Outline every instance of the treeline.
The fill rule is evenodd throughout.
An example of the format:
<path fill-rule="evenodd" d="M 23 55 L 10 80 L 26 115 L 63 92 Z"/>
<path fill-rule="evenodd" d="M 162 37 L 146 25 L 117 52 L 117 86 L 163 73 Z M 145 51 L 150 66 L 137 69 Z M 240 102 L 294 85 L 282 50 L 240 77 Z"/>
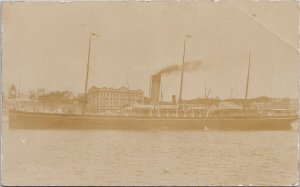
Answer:
<path fill-rule="evenodd" d="M 11 85 L 7 96 L 7 99 L 11 100 L 22 99 L 30 100 L 35 101 L 46 103 L 74 103 L 74 102 L 78 103 L 82 103 L 86 102 L 84 95 L 80 94 L 77 94 L 77 95 L 70 91 L 46 91 L 45 89 L 41 88 L 40 88 L 36 90 L 30 90 L 26 93 L 19 93 L 17 90 L 15 85 Z"/>
<path fill-rule="evenodd" d="M 51 103 L 72 103 L 74 101 L 75 97 L 72 92 L 68 91 L 54 91 L 56 92 L 51 92 L 40 95 L 36 95 L 32 94 L 29 98 L 30 99 L 34 99 L 40 102 Z"/>
<path fill-rule="evenodd" d="M 82 95 L 74 95 L 74 93 L 69 91 L 51 91 L 53 92 L 49 92 L 37 95 L 33 94 L 32 93 L 29 97 L 29 99 L 37 100 L 35 101 L 46 103 L 84 103 L 85 101 L 85 97 Z"/>

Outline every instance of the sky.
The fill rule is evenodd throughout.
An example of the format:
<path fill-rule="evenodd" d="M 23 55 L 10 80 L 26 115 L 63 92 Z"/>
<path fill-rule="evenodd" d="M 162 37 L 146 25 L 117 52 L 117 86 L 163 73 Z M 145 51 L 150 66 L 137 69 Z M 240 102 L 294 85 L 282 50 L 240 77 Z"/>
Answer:
<path fill-rule="evenodd" d="M 298 75 L 299 69 L 298 40 L 298 7 L 296 1 L 184 1 L 172 1 L 144 2 L 76 2 L 68 3 L 46 2 L 4 2 L 2 6 L 3 36 L 2 40 L 3 52 L 3 91 L 7 91 L 11 84 L 16 84 L 22 92 L 39 88 L 45 88 L 50 91 L 59 90 L 67 90 L 77 93 L 83 93 L 88 54 L 89 36 L 91 32 L 96 33 L 100 37 L 93 36 L 91 44 L 89 87 L 94 85 L 98 87 L 116 87 L 127 86 L 131 89 L 142 89 L 145 95 L 149 95 L 150 76 L 166 66 L 182 63 L 184 36 L 188 34 L 193 36 L 186 41 L 186 61 L 201 61 L 201 67 L 197 70 L 184 74 L 183 99 L 190 99 L 198 97 L 204 97 L 204 89 L 211 90 L 210 97 L 230 98 L 231 97 L 244 98 L 249 58 L 251 53 L 251 65 L 248 97 L 266 96 L 275 97 L 298 97 Z M 170 100 L 172 95 L 179 95 L 180 73 L 162 76 L 162 92 L 165 100 Z"/>

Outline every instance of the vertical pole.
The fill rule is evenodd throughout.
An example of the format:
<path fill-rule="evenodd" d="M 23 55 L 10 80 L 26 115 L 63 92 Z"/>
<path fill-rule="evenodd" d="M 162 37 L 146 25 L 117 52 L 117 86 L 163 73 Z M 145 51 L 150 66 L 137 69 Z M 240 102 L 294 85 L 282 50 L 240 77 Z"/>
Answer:
<path fill-rule="evenodd" d="M 183 60 L 181 70 L 181 79 L 180 86 L 179 101 L 179 106 L 181 104 L 182 100 L 182 91 L 183 77 L 184 68 L 185 54 L 186 38 L 187 40 L 186 36 L 184 40 L 183 57 Z"/>
<path fill-rule="evenodd" d="M 246 87 L 245 100 L 249 99 L 248 98 L 248 93 L 249 79 L 250 70 L 251 58 L 251 52 L 249 55 L 248 71 L 247 78 Z"/>
<path fill-rule="evenodd" d="M 90 33 L 89 41 L 88 56 L 87 64 L 86 75 L 85 85 L 84 96 L 83 112 L 84 114 L 86 110 L 86 106 L 88 101 L 87 89 L 88 91 L 88 86 L 89 70 L 90 57 L 91 41 L 92 33 Z"/>
<path fill-rule="evenodd" d="M 85 88 L 84 92 L 85 96 L 86 98 L 87 96 L 87 92 L 88 84 L 89 70 L 90 55 L 91 41 L 92 33 L 90 33 L 89 41 L 88 56 L 87 66 L 86 73 Z"/>

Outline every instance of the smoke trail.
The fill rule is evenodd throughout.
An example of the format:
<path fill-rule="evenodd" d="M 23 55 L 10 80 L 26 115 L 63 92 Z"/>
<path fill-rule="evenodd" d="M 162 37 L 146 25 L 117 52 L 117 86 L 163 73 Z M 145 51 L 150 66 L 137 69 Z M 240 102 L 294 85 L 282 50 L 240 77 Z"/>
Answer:
<path fill-rule="evenodd" d="M 171 65 L 161 69 L 161 70 L 156 73 L 157 74 L 168 74 L 181 72 L 182 68 L 182 64 L 178 65 L 180 64 L 175 64 Z M 200 60 L 195 61 L 185 62 L 183 66 L 183 70 L 184 72 L 188 72 L 197 70 L 201 67 L 202 63 Z"/>

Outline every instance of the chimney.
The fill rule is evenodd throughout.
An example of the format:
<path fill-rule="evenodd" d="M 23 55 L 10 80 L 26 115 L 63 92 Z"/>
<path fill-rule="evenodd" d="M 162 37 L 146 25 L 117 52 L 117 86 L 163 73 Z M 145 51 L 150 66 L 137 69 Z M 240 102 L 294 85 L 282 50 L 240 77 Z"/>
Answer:
<path fill-rule="evenodd" d="M 157 105 L 159 104 L 160 90 L 161 78 L 161 74 L 155 74 L 151 76 L 151 102 L 153 105 Z"/>

